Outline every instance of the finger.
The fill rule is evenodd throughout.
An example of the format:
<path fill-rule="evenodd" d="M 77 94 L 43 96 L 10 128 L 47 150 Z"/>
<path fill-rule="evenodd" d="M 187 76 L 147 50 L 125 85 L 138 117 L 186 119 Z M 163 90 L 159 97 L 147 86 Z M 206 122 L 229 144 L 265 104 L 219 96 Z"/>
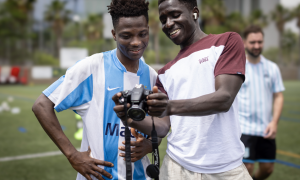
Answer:
<path fill-rule="evenodd" d="M 141 150 L 141 148 L 131 148 L 131 153 L 136 152 L 140 152 Z M 119 146 L 118 149 L 122 151 L 125 151 L 125 146 Z M 131 146 L 132 146 L 132 145 L 131 144 Z M 120 154 L 121 154 L 121 153 L 120 152 Z"/>
<path fill-rule="evenodd" d="M 133 146 L 140 146 L 140 142 L 134 141 L 130 141 L 130 145 Z M 125 145 L 125 141 L 124 141 L 121 143 Z M 125 150 L 124 149 L 124 151 L 125 151 Z"/>
<path fill-rule="evenodd" d="M 163 93 L 154 93 L 156 94 L 152 94 L 148 95 L 148 99 L 150 100 L 151 99 L 159 99 L 163 100 L 164 99 L 168 99 L 167 95 Z"/>
<path fill-rule="evenodd" d="M 92 179 L 89 174 L 84 174 L 86 175 L 82 175 L 88 180 L 92 180 Z"/>
<path fill-rule="evenodd" d="M 124 105 L 115 105 L 117 106 L 113 106 L 115 107 L 113 108 L 116 113 L 119 112 L 125 111 L 124 110 Z M 129 102 L 128 104 L 127 102 L 127 108 L 131 107 L 130 106 Z"/>
<path fill-rule="evenodd" d="M 269 127 L 267 127 L 264 132 L 265 135 L 267 135 L 269 131 Z"/>
<path fill-rule="evenodd" d="M 119 103 L 119 99 L 121 96 L 122 95 L 120 91 L 119 93 L 117 93 L 114 95 L 113 95 L 112 99 L 115 103 L 117 105 L 121 104 Z"/>
<path fill-rule="evenodd" d="M 159 87 L 155 86 L 153 88 L 153 93 L 158 93 L 158 88 Z"/>
<path fill-rule="evenodd" d="M 90 174 L 97 178 L 99 180 L 104 180 L 102 176 L 98 173 L 94 171 L 90 171 Z"/>
<path fill-rule="evenodd" d="M 113 167 L 115 165 L 113 163 L 109 162 L 96 159 L 94 159 L 94 161 L 96 165 L 100 165 L 109 167 Z"/>
<path fill-rule="evenodd" d="M 136 158 L 131 158 L 131 162 L 135 162 L 140 159 L 142 158 L 138 158 L 134 157 Z M 122 159 L 125 161 L 125 158 Z"/>
<path fill-rule="evenodd" d="M 93 166 L 93 170 L 96 171 L 105 176 L 108 178 L 112 179 L 112 175 L 103 169 L 97 166 Z"/>
<path fill-rule="evenodd" d="M 138 138 L 138 134 L 134 128 L 131 128 L 131 133 L 137 140 Z"/>

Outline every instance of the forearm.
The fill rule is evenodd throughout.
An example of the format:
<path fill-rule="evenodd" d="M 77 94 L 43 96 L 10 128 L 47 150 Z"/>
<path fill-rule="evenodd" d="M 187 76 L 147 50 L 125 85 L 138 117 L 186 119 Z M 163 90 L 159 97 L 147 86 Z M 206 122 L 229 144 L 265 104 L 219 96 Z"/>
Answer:
<path fill-rule="evenodd" d="M 34 104 L 32 109 L 39 122 L 45 131 L 52 140 L 67 158 L 69 158 L 73 153 L 77 151 L 76 149 L 71 143 L 64 133 L 58 120 L 55 114 L 53 107 L 54 106 L 52 102 L 46 97 L 42 94 Z"/>
<path fill-rule="evenodd" d="M 180 100 L 170 100 L 169 103 L 170 106 L 168 115 L 187 116 L 202 116 L 214 114 L 223 112 L 227 112 L 230 108 L 234 98 L 231 97 L 229 93 L 223 92 L 216 92 L 209 94 L 192 99 Z"/>
<path fill-rule="evenodd" d="M 154 118 L 154 122 L 155 128 L 157 132 L 157 136 L 162 138 L 165 137 L 168 132 L 170 128 L 170 121 L 168 116 L 161 118 L 156 117 L 152 117 Z M 129 126 L 138 130 L 150 136 L 151 136 L 152 126 L 152 120 L 150 116 L 148 116 L 142 121 L 132 121 L 129 125 Z"/>
<path fill-rule="evenodd" d="M 283 108 L 284 98 L 282 93 L 280 92 L 281 93 L 277 93 L 274 95 L 273 110 L 273 117 L 272 122 L 276 123 L 277 124 L 278 124 L 281 113 Z"/>
<path fill-rule="evenodd" d="M 242 76 L 234 75 L 223 74 L 219 75 L 215 78 L 215 87 L 216 91 L 210 94 L 204 95 L 196 98 L 183 100 L 173 100 L 169 101 L 167 109 L 167 115 L 172 116 L 170 115 L 185 116 L 204 116 L 218 113 L 227 112 L 230 108 L 243 82 Z"/>

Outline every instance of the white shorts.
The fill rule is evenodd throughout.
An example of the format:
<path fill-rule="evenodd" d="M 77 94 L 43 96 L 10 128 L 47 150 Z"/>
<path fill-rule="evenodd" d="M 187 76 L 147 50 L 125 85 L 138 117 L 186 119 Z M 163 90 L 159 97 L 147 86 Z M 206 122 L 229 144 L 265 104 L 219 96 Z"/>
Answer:
<path fill-rule="evenodd" d="M 187 170 L 180 165 L 172 159 L 170 158 L 168 154 L 166 154 L 164 158 L 162 166 L 160 170 L 159 180 L 164 180 L 252 180 L 252 178 L 249 174 L 248 171 L 243 163 L 238 167 L 229 171 L 224 172 L 220 173 L 210 174 L 197 173 Z"/>

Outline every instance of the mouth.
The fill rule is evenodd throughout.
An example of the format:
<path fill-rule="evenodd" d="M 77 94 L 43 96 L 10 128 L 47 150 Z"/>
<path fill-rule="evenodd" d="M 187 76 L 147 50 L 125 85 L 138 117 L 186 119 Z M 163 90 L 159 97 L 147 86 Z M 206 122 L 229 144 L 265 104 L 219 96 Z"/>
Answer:
<path fill-rule="evenodd" d="M 169 34 L 171 39 L 175 38 L 176 36 L 177 38 L 178 33 L 179 35 L 180 29 L 177 29 L 175 30 L 170 33 Z"/>
<path fill-rule="evenodd" d="M 142 48 L 138 49 L 135 49 L 129 50 L 131 53 L 136 54 L 138 54 L 144 49 Z"/>

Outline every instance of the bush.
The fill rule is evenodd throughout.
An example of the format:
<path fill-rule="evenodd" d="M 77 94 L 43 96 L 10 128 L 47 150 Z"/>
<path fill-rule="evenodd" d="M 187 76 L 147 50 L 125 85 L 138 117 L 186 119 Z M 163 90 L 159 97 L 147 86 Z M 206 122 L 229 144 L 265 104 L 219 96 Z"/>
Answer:
<path fill-rule="evenodd" d="M 46 65 L 59 66 L 59 60 L 50 54 L 49 54 L 45 52 L 40 51 L 36 51 L 33 55 L 33 61 L 34 65 Z"/>

